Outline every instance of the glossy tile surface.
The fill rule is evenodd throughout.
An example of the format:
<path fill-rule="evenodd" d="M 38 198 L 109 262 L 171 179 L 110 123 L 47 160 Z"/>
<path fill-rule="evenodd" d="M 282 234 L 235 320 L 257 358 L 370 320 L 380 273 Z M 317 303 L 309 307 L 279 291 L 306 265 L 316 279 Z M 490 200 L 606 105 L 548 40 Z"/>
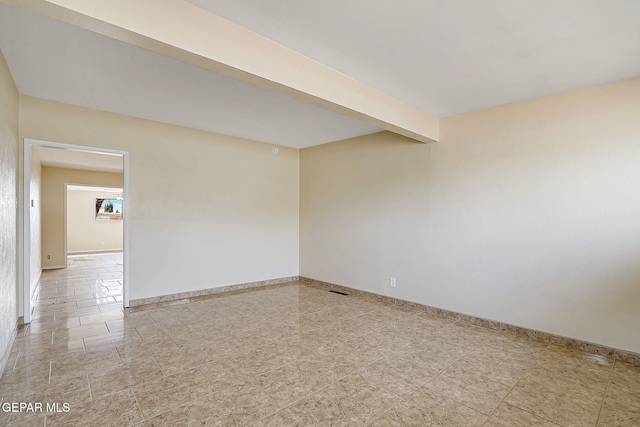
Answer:
<path fill-rule="evenodd" d="M 20 331 L 0 383 L 1 403 L 22 402 L 69 403 L 69 412 L 12 413 L 0 412 L 0 425 L 97 425 L 184 426 L 207 425 L 306 426 L 315 425 L 350 426 L 640 426 L 640 367 L 483 327 L 409 307 L 389 305 L 369 297 L 333 294 L 324 288 L 298 282 L 173 302 L 122 310 L 122 259 L 120 254 L 70 257 L 68 269 L 45 272 L 33 300 L 33 323 Z"/>

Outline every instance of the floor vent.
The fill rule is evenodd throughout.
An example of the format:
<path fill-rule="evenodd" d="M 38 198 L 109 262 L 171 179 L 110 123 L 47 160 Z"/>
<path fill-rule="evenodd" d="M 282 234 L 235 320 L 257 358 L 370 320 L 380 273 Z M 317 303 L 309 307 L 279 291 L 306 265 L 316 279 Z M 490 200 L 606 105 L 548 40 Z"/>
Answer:
<path fill-rule="evenodd" d="M 330 292 L 342 295 L 348 295 L 350 294 L 334 290 L 330 290 Z"/>

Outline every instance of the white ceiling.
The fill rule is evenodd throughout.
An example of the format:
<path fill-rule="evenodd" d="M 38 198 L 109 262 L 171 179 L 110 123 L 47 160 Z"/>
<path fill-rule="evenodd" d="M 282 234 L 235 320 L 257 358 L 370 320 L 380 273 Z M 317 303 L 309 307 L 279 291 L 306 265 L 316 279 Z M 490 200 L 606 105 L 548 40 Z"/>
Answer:
<path fill-rule="evenodd" d="M 640 75 L 640 1 L 634 0 L 394 0 L 311 1 L 307 0 L 190 0 L 197 5 L 316 60 L 433 115 L 443 117 Z M 0 44 L 21 94 L 299 148 L 374 132 L 377 128 L 193 66 L 0 2 Z"/>
<path fill-rule="evenodd" d="M 107 154 L 78 150 L 64 149 L 40 146 L 34 146 L 38 153 L 42 166 L 74 169 L 89 170 L 116 173 L 123 173 L 124 164 L 122 155 Z"/>
<path fill-rule="evenodd" d="M 190 2 L 333 68 L 437 117 L 443 117 L 572 90 L 640 75 L 640 0 L 445 0 L 295 0 L 189 0 Z"/>
<path fill-rule="evenodd" d="M 244 83 L 199 68 L 137 47 L 0 2 L 0 43 L 18 90 L 21 94 L 204 130 L 297 148 L 301 148 L 381 131 L 377 127 Z"/>

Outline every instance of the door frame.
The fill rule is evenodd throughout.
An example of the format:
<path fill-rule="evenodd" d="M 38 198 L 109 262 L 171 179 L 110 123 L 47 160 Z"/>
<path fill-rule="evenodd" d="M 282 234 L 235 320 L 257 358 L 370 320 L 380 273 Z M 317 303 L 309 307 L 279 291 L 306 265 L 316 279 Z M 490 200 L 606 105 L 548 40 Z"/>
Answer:
<path fill-rule="evenodd" d="M 123 155 L 123 198 L 129 201 L 129 152 L 125 151 L 96 147 L 39 140 L 25 138 L 23 146 L 24 150 L 23 157 L 23 282 L 22 286 L 23 298 L 23 317 L 25 325 L 31 322 L 31 264 L 30 260 L 31 254 L 31 217 L 30 213 L 31 209 L 30 202 L 31 193 L 30 189 L 31 173 L 31 152 L 33 146 L 40 146 L 80 151 L 87 151 L 102 154 Z M 129 307 L 129 202 L 123 204 L 123 307 Z M 40 204 L 37 209 L 41 209 Z"/>

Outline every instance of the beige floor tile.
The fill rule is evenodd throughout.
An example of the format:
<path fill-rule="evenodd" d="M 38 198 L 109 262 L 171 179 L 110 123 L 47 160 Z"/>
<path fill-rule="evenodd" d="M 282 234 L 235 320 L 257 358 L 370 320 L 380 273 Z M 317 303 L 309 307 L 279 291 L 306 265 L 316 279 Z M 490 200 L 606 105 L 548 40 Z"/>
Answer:
<path fill-rule="evenodd" d="M 342 305 L 330 308 L 326 311 L 326 315 L 335 319 L 343 321 L 354 318 L 373 311 L 380 308 L 377 306 L 365 303 L 360 303 L 358 300 Z"/>
<path fill-rule="evenodd" d="M 340 322 L 335 319 L 324 319 L 320 317 L 317 312 L 315 315 L 306 316 L 301 318 L 294 322 L 291 326 L 292 333 L 297 334 L 302 334 L 318 329 L 326 327 L 331 327 Z"/>
<path fill-rule="evenodd" d="M 360 355 L 352 352 L 348 343 L 342 344 L 327 348 L 308 356 L 307 359 L 321 361 L 329 361 L 335 365 L 335 369 L 338 374 L 342 376 L 345 376 L 368 366 L 371 362 L 365 358 L 359 357 Z"/>
<path fill-rule="evenodd" d="M 521 409 L 505 403 L 503 403 L 498 408 L 491 416 L 483 426 L 484 427 L 558 427 L 558 424 L 556 424 L 534 415 Z"/>
<path fill-rule="evenodd" d="M 352 362 L 362 367 L 366 366 L 382 358 L 390 353 L 390 351 L 386 351 L 385 349 L 378 347 L 369 340 L 366 340 L 361 337 L 359 337 L 349 340 L 339 345 L 334 346 L 338 353 L 349 355 Z M 329 349 L 324 349 L 321 353 L 325 353 L 331 350 Z"/>
<path fill-rule="evenodd" d="M 137 340 L 130 343 L 117 345 L 116 348 L 121 359 L 124 363 L 155 356 L 155 355 L 162 354 L 173 351 L 178 351 L 181 349 L 172 341 L 155 341 Z"/>
<path fill-rule="evenodd" d="M 435 372 L 441 372 L 466 355 L 468 351 L 460 347 L 440 342 L 436 343 L 426 340 L 421 342 L 413 343 L 399 351 L 408 355 L 414 359 L 415 363 L 424 364 Z"/>
<path fill-rule="evenodd" d="M 114 297 L 106 297 L 104 298 L 94 298 L 77 301 L 77 304 L 78 308 L 82 308 L 94 306 L 99 306 L 105 304 L 111 304 L 117 302 L 112 298 Z"/>
<path fill-rule="evenodd" d="M 55 304 L 57 301 L 60 303 L 65 301 L 58 301 L 58 297 L 52 297 L 48 298 L 43 296 L 44 295 L 38 295 L 32 301 L 31 306 L 34 307 L 38 307 Z"/>
<path fill-rule="evenodd" d="M 357 374 L 354 374 L 334 383 L 288 408 L 308 423 L 306 425 L 321 425 L 364 426 L 371 422 L 393 405 L 400 401 L 399 396 Z"/>
<path fill-rule="evenodd" d="M 536 390 L 545 390 L 549 392 L 558 393 L 569 395 L 574 394 L 582 394 L 603 396 L 607 385 L 608 378 L 602 378 L 584 373 L 580 375 L 562 375 L 557 373 L 552 370 L 536 369 L 530 369 L 517 384 L 517 388 Z"/>
<path fill-rule="evenodd" d="M 464 322 L 459 321 L 440 328 L 433 333 L 434 337 L 444 338 L 448 343 L 460 346 L 471 350 L 483 346 L 488 341 L 495 337 L 496 332 L 488 329 L 468 324 Z"/>
<path fill-rule="evenodd" d="M 634 407 L 630 408 L 610 406 L 605 404 L 599 417 L 598 427 L 606 427 L 610 426 L 623 427 L 636 427 L 640 425 L 640 408 Z"/>
<path fill-rule="evenodd" d="M 100 312 L 98 307 L 85 307 L 78 309 L 76 308 L 72 309 L 56 310 L 54 314 L 56 322 L 62 322 L 66 321 L 70 323 L 69 328 L 80 326 L 79 316 L 85 315 L 96 314 L 100 313 Z"/>
<path fill-rule="evenodd" d="M 206 356 L 204 353 L 208 348 L 202 344 L 201 349 L 202 353 L 196 349 L 191 350 L 179 349 L 154 355 L 155 360 L 163 372 L 167 375 L 172 375 L 176 373 L 203 365 L 211 361 Z"/>
<path fill-rule="evenodd" d="M 158 380 L 165 376 L 163 372 L 153 358 L 139 359 L 134 363 L 130 363 L 112 367 L 111 369 L 97 373 L 89 373 L 88 376 L 91 388 L 92 395 L 94 399 L 110 394 L 118 392 L 140 385 Z"/>
<path fill-rule="evenodd" d="M 571 377 L 583 378 L 597 382 L 606 381 L 613 369 L 612 363 L 605 361 L 605 364 L 601 364 L 600 358 L 593 359 L 591 355 L 555 346 L 551 346 L 543 351 L 537 352 L 538 359 L 537 364 L 537 371 L 552 375 Z"/>
<path fill-rule="evenodd" d="M 259 375 L 255 379 L 262 389 L 281 407 L 285 407 L 296 401 L 329 384 L 338 380 L 343 372 L 340 372 L 337 366 L 330 361 L 325 360 L 321 361 L 314 360 L 310 361 L 305 360 L 300 362 L 287 365 L 270 372 Z"/>
<path fill-rule="evenodd" d="M 7 358 L 3 371 L 13 370 L 16 366 L 17 363 L 19 359 L 24 358 L 24 353 L 21 352 L 17 349 L 13 348 L 8 355 Z"/>
<path fill-rule="evenodd" d="M 7 395 L 37 387 L 44 386 L 49 383 L 51 361 L 45 360 L 33 364 L 12 370 L 4 371 L 0 381 L 0 394 Z"/>
<path fill-rule="evenodd" d="M 32 310 L 34 314 L 47 312 L 56 311 L 69 310 L 77 308 L 75 300 L 70 302 L 66 302 L 54 304 L 38 306 L 33 307 Z"/>
<path fill-rule="evenodd" d="M 616 362 L 614 369 L 610 378 L 599 420 L 599 426 L 607 426 L 611 425 L 620 426 L 636 426 L 640 425 L 640 366 L 635 366 L 623 363 Z"/>
<path fill-rule="evenodd" d="M 380 306 L 374 311 L 370 311 L 360 316 L 361 319 L 383 323 L 384 325 L 391 324 L 394 322 L 398 322 L 402 321 L 409 322 L 410 318 L 413 321 L 413 317 L 424 312 L 415 309 L 400 307 L 402 306 Z"/>
<path fill-rule="evenodd" d="M 119 332 L 134 332 L 135 328 L 131 327 L 128 323 L 129 321 L 126 315 L 122 319 L 109 321 L 105 322 L 108 329 L 110 333 Z M 135 331 L 135 335 L 140 336 Z"/>
<path fill-rule="evenodd" d="M 5 413 L 3 412 L 0 416 L 0 423 L 5 426 L 18 427 L 36 427 L 45 426 L 45 414 L 40 413 L 9 412 Z"/>
<path fill-rule="evenodd" d="M 27 368 L 37 365 L 42 362 L 46 362 L 69 355 L 79 353 L 84 353 L 83 339 L 70 341 L 56 335 L 52 334 L 50 339 L 55 342 L 45 345 L 29 346 L 19 347 L 19 354 L 15 360 L 14 369 Z"/>
<path fill-rule="evenodd" d="M 472 380 L 483 381 L 488 380 L 501 383 L 509 387 L 513 387 L 524 375 L 526 371 L 526 367 L 513 362 L 504 361 L 477 351 L 473 351 L 463 357 L 454 363 L 445 371 L 447 375 L 467 378 Z"/>
<path fill-rule="evenodd" d="M 286 408 L 274 413 L 251 424 L 251 427 L 280 427 L 284 426 L 295 427 L 306 427 L 310 425 L 309 420 L 305 414 L 299 414 L 287 408 Z"/>
<path fill-rule="evenodd" d="M 138 405 L 136 398 L 130 389 L 119 393 L 109 395 L 102 398 L 81 404 L 75 405 L 70 405 L 69 412 L 52 414 L 47 414 L 46 426 L 66 426 L 70 425 L 85 426 L 125 426 L 144 421 Z"/>
<path fill-rule="evenodd" d="M 610 378 L 610 384 L 617 388 L 624 389 L 629 392 L 635 391 L 640 392 L 640 366 L 636 366 L 620 362 L 616 362 Z"/>
<path fill-rule="evenodd" d="M 121 309 L 105 312 L 99 314 L 95 314 L 83 316 L 80 316 L 80 324 L 83 326 L 100 323 L 119 320 L 124 319 L 124 314 Z"/>
<path fill-rule="evenodd" d="M 522 347 L 506 345 L 508 346 L 488 346 L 490 345 L 480 347 L 468 353 L 470 357 L 477 357 L 484 360 L 487 357 L 494 359 L 496 364 L 502 362 L 524 370 L 528 370 L 533 369 L 539 366 L 539 351 L 529 349 L 528 351 L 523 351 Z"/>
<path fill-rule="evenodd" d="M 266 416 L 278 410 L 277 403 L 255 383 L 250 381 L 246 383 L 233 385 L 222 391 L 218 391 L 205 398 L 188 405 L 189 410 L 201 425 L 218 425 L 223 426 L 246 425 Z"/>
<path fill-rule="evenodd" d="M 406 347 L 412 343 L 412 340 L 401 334 L 394 331 L 381 330 L 379 331 L 374 331 L 351 340 L 350 342 L 357 343 L 365 347 L 372 353 L 382 356 L 392 352 L 397 351 Z"/>
<path fill-rule="evenodd" d="M 142 311 L 140 312 L 132 312 L 128 313 L 126 318 L 127 320 L 127 324 L 131 327 L 151 327 L 152 325 L 156 325 L 156 322 L 148 315 L 147 311 Z"/>
<path fill-rule="evenodd" d="M 385 327 L 396 331 L 414 340 L 427 340 L 438 330 L 454 323 L 454 320 L 449 318 L 433 315 L 426 313 L 420 313 L 415 316 L 403 319 L 395 319 L 385 322 L 384 323 Z"/>
<path fill-rule="evenodd" d="M 151 326 L 143 325 L 145 326 L 135 326 L 136 331 L 139 335 L 144 341 L 153 342 L 159 342 L 164 341 L 167 343 L 171 342 L 175 344 L 169 333 L 166 328 L 155 324 Z"/>
<path fill-rule="evenodd" d="M 490 379 L 479 376 L 474 376 L 473 372 L 450 367 L 442 373 L 429 381 L 424 386 L 469 407 L 485 414 L 490 414 L 500 403 L 509 392 L 511 387 Z"/>
<path fill-rule="evenodd" d="M 369 333 L 373 331 L 382 329 L 383 325 L 381 322 L 373 321 L 360 316 L 354 318 L 348 319 L 331 326 L 330 330 L 334 332 L 347 340 L 356 338 Z"/>
<path fill-rule="evenodd" d="M 51 353 L 58 352 L 62 351 L 70 353 L 80 351 L 85 351 L 84 344 L 84 340 L 81 338 L 69 339 L 67 331 L 63 330 L 53 331 L 52 338 L 52 345 L 48 352 Z"/>
<path fill-rule="evenodd" d="M 548 342 L 538 341 L 532 338 L 507 331 L 499 331 L 492 337 L 485 341 L 488 347 L 493 347 L 507 351 L 523 353 L 537 353 L 550 346 Z"/>
<path fill-rule="evenodd" d="M 246 369 L 237 361 L 244 356 L 239 355 L 237 356 L 229 356 L 223 357 L 213 362 L 200 366 L 199 369 L 207 378 L 210 382 L 214 392 L 219 392 L 231 386 L 247 382 L 256 376 L 254 370 Z"/>
<path fill-rule="evenodd" d="M 62 381 L 58 381 L 35 383 L 22 387 L 14 393 L 3 396 L 3 401 L 8 402 L 39 402 L 43 403 L 50 402 L 66 402 L 72 404 L 76 404 L 92 400 L 88 379 L 86 374 L 79 375 L 67 378 Z"/>
<path fill-rule="evenodd" d="M 85 293 L 81 293 L 77 295 L 75 293 L 72 295 L 68 295 L 60 296 L 55 299 L 56 303 L 71 302 L 76 301 L 76 308 L 84 308 L 77 303 L 82 302 L 90 301 L 94 300 L 94 296 L 88 292 Z M 76 290 L 78 289 L 74 289 L 74 291 Z"/>
<path fill-rule="evenodd" d="M 138 399 L 138 402 L 145 417 L 151 417 L 157 415 L 170 409 L 205 397 L 211 393 L 212 389 L 211 384 L 203 374 L 197 369 L 191 369 L 138 386 L 132 389 Z"/>
<path fill-rule="evenodd" d="M 30 328 L 19 329 L 14 342 L 14 348 L 21 347 L 27 348 L 29 350 L 35 349 L 35 348 L 48 346 L 52 344 L 52 332 L 45 332 L 38 334 L 29 332 Z"/>
<path fill-rule="evenodd" d="M 375 362 L 363 369 L 360 373 L 363 377 L 378 384 L 399 395 L 403 396 L 411 393 L 424 384 L 434 376 L 438 374 L 437 370 L 432 368 L 429 364 L 423 362 L 410 353 L 405 353 L 401 351 L 391 354 Z"/>
<path fill-rule="evenodd" d="M 260 355 L 265 361 L 265 363 L 282 366 L 302 359 L 314 353 L 304 343 L 299 341 L 295 338 L 283 338 L 265 344 L 255 348 L 253 352 Z"/>
<path fill-rule="evenodd" d="M 103 334 L 85 338 L 83 339 L 85 346 L 86 352 L 125 345 L 134 345 L 134 343 L 139 343 L 143 340 L 135 332 L 115 331 L 110 330 L 109 334 Z"/>
<path fill-rule="evenodd" d="M 216 340 L 226 338 L 225 334 L 213 328 L 199 329 L 188 329 L 181 325 L 179 328 L 168 330 L 167 334 L 178 346 L 182 347 L 186 344 L 204 342 L 210 342 Z"/>
<path fill-rule="evenodd" d="M 68 318 L 46 322 L 31 324 L 29 327 L 29 333 L 34 334 L 38 334 L 73 328 L 80 326 L 80 319 L 77 317 L 70 317 Z"/>
<path fill-rule="evenodd" d="M 194 427 L 202 425 L 195 419 L 186 406 L 178 408 L 169 411 L 151 418 L 139 424 L 136 424 L 136 427 L 178 427 L 176 426 L 185 427 Z"/>
<path fill-rule="evenodd" d="M 421 388 L 399 404 L 389 410 L 370 425 L 382 427 L 387 426 L 426 426 L 448 426 L 463 427 L 482 426 L 487 416 L 470 408 L 427 389 Z"/>
<path fill-rule="evenodd" d="M 51 362 L 51 380 L 56 381 L 73 376 L 77 374 L 100 373 L 109 371 L 114 368 L 122 365 L 118 354 L 114 348 L 104 350 L 100 350 L 90 353 L 75 353 L 57 357 Z"/>
<path fill-rule="evenodd" d="M 117 296 L 113 297 L 110 298 L 113 298 L 113 302 L 99 304 L 98 307 L 99 308 L 101 312 L 105 312 L 119 310 L 123 310 L 122 296 Z"/>
<path fill-rule="evenodd" d="M 45 425 L 69 425 L 244 425 L 251 422 L 253 426 L 371 425 L 511 426 L 540 425 L 639 426 L 640 415 L 640 368 L 512 333 L 484 328 L 407 307 L 386 304 L 367 296 L 333 294 L 321 287 L 298 283 L 122 310 L 122 263 L 120 255 L 71 257 L 68 269 L 44 272 L 36 292 L 32 326 L 20 329 L 0 381 L 0 400 L 50 400 L 71 402 L 70 413 L 28 414 L 0 414 L 0 425 Z"/>
<path fill-rule="evenodd" d="M 306 347 L 313 351 L 320 351 L 327 348 L 344 343 L 349 337 L 345 334 L 341 333 L 333 327 L 326 327 L 324 328 L 316 329 L 296 336 L 295 339 L 300 342 Z"/>
<path fill-rule="evenodd" d="M 33 313 L 31 318 L 32 322 L 30 323 L 34 324 L 46 322 L 50 322 L 55 320 L 55 312 L 51 311 L 52 312 L 37 313 Z"/>
<path fill-rule="evenodd" d="M 518 407 L 537 416 L 561 425 L 585 425 L 596 421 L 603 399 L 604 388 L 598 384 L 592 384 L 579 378 L 561 377 L 547 377 L 543 381 L 528 374 L 520 380 L 504 400 L 508 404 Z"/>

